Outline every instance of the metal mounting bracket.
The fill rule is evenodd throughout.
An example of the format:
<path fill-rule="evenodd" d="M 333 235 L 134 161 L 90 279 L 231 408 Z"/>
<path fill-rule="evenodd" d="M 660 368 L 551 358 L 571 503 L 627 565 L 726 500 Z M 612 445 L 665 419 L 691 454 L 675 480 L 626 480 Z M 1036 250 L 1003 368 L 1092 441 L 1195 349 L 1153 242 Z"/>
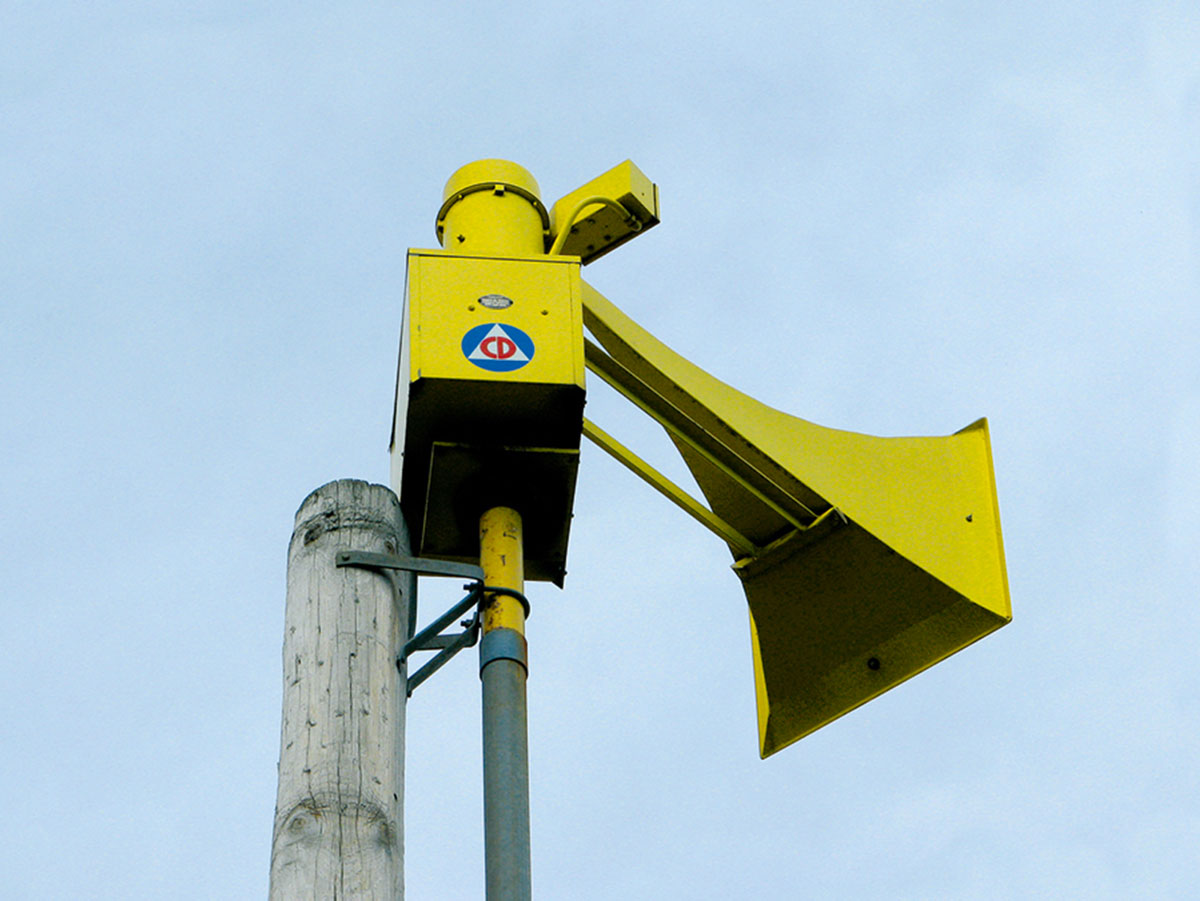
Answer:
<path fill-rule="evenodd" d="M 407 693 L 410 698 L 417 687 L 431 676 L 463 648 L 474 646 L 479 638 L 481 627 L 479 606 L 482 598 L 487 595 L 502 595 L 515 598 L 522 604 L 528 618 L 529 602 L 522 593 L 512 589 L 484 585 L 481 580 L 466 586 L 468 593 L 462 600 L 423 629 L 405 644 L 397 661 L 397 667 L 402 666 L 412 652 L 426 650 L 438 650 L 437 654 L 407 679 Z M 471 620 L 463 620 L 464 631 L 456 634 L 443 634 L 443 630 L 459 617 L 467 613 L 472 607 L 476 608 Z M 519 661 L 524 664 L 523 656 Z"/>
<path fill-rule="evenodd" d="M 421 575 L 465 578 L 475 580 L 465 587 L 470 591 L 464 599 L 417 634 L 413 635 L 417 617 L 417 601 L 415 591 L 409 603 L 409 636 L 397 660 L 397 667 L 401 668 L 414 651 L 435 650 L 439 652 L 407 679 L 406 692 L 409 698 L 418 686 L 431 676 L 462 648 L 473 646 L 478 639 L 480 627 L 478 613 L 464 623 L 464 631 L 452 634 L 441 634 L 443 629 L 478 603 L 483 582 L 483 571 L 478 565 L 440 560 L 432 560 L 362 551 L 340 551 L 336 556 L 336 566 L 405 571 Z"/>
<path fill-rule="evenodd" d="M 456 634 L 442 634 L 442 630 L 473 607 L 477 607 L 482 581 L 468 586 L 468 595 L 406 642 L 397 661 L 397 667 L 402 667 L 411 653 L 424 650 L 438 650 L 437 654 L 407 679 L 406 694 L 411 697 L 416 688 L 431 676 L 463 648 L 474 646 L 478 638 L 480 630 L 480 617 L 477 609 L 470 620 L 463 621 L 464 630 Z"/>
<path fill-rule="evenodd" d="M 406 692 L 410 698 L 416 688 L 431 676 L 463 648 L 475 646 L 481 630 L 480 615 L 478 608 L 469 620 L 463 620 L 464 631 L 445 635 L 442 631 L 473 608 L 477 608 L 486 595 L 502 595 L 512 597 L 521 603 L 528 619 L 530 604 L 522 593 L 511 589 L 484 585 L 482 568 L 472 564 L 359 551 L 339 551 L 336 556 L 336 566 L 408 571 L 423 575 L 469 578 L 475 580 L 463 587 L 469 592 L 464 598 L 416 634 L 412 635 L 417 613 L 415 592 L 409 607 L 410 638 L 404 645 L 397 660 L 397 667 L 402 668 L 410 655 L 418 651 L 439 651 L 407 679 Z"/>
<path fill-rule="evenodd" d="M 397 569 L 427 575 L 466 578 L 482 582 L 484 576 L 481 568 L 477 565 L 451 561 L 423 559 L 407 556 L 392 555 L 358 551 L 342 551 L 337 554 L 336 563 L 337 567 L 352 566 L 370 568 Z"/>

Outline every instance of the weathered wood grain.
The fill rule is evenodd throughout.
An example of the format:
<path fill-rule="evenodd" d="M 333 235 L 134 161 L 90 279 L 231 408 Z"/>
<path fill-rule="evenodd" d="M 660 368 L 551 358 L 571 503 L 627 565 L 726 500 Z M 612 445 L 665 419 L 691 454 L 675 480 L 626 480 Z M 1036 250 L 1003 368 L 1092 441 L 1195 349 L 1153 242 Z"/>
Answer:
<path fill-rule="evenodd" d="M 407 611 L 415 576 L 334 565 L 337 551 L 347 550 L 408 554 L 408 542 L 396 497 L 387 487 L 342 479 L 317 489 L 300 505 L 289 550 L 283 655 L 284 685 L 279 778 L 271 859 L 270 898 L 274 901 L 306 899 L 399 899 L 403 897 L 403 770 L 406 674 L 396 667 L 396 657 L 408 632 Z"/>

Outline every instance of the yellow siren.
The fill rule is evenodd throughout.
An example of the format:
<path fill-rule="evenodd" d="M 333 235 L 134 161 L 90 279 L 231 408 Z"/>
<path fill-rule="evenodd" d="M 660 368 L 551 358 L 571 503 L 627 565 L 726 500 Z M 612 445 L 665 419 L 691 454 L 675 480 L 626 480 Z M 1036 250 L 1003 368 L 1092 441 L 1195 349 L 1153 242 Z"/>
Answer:
<path fill-rule="evenodd" d="M 526 577 L 563 583 L 581 432 L 726 541 L 749 602 L 761 754 L 766 757 L 1011 621 L 989 437 L 985 419 L 946 437 L 882 438 L 825 428 L 768 407 L 726 385 L 663 346 L 581 279 L 580 268 L 659 223 L 658 189 L 628 160 L 545 209 L 531 173 L 506 160 L 481 160 L 458 169 L 446 185 L 436 227 L 442 249 L 409 251 L 408 310 L 398 375 L 392 446 L 393 478 L 419 556 L 471 561 L 479 556 L 478 516 L 497 505 L 517 508 L 526 522 Z M 691 497 L 583 416 L 585 365 L 663 425 L 683 456 L 708 504 Z"/>
<path fill-rule="evenodd" d="M 587 344 L 587 364 L 593 370 L 665 426 L 712 508 L 705 509 L 592 424 L 585 421 L 586 434 L 727 541 L 749 603 L 761 755 L 768 756 L 1006 624 L 1011 616 L 987 424 L 983 419 L 948 437 L 881 438 L 822 427 L 773 409 L 725 385 L 664 346 L 584 282 L 584 322 L 603 347 Z"/>

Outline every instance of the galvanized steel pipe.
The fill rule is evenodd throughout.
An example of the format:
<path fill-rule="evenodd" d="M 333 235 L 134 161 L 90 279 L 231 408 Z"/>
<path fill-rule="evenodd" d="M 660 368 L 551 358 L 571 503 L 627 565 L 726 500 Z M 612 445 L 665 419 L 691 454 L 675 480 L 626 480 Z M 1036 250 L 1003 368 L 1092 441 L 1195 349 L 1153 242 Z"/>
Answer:
<path fill-rule="evenodd" d="M 531 889 L 528 744 L 526 706 L 527 659 L 524 632 L 525 608 L 517 597 L 497 594 L 484 596 L 481 616 L 483 632 L 480 647 L 480 675 L 482 683 L 482 707 L 486 894 L 488 901 L 530 901 Z M 484 512 L 480 522 L 481 563 L 486 585 L 522 593 L 524 580 L 522 522 L 520 514 L 511 508 L 497 507 Z"/>

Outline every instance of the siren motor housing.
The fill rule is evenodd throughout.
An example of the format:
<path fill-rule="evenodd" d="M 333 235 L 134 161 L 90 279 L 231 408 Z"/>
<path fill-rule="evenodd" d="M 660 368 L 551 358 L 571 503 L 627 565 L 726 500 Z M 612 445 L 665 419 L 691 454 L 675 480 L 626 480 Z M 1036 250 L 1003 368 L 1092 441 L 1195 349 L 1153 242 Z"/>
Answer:
<path fill-rule="evenodd" d="M 411 250 L 408 259 L 408 316 L 402 341 L 393 436 L 393 477 L 418 555 L 469 562 L 478 558 L 478 524 L 480 513 L 497 505 L 521 508 L 526 526 L 526 572 L 528 578 L 562 583 L 580 442 L 585 391 L 579 259 L 567 256 L 471 256 L 439 250 Z"/>

